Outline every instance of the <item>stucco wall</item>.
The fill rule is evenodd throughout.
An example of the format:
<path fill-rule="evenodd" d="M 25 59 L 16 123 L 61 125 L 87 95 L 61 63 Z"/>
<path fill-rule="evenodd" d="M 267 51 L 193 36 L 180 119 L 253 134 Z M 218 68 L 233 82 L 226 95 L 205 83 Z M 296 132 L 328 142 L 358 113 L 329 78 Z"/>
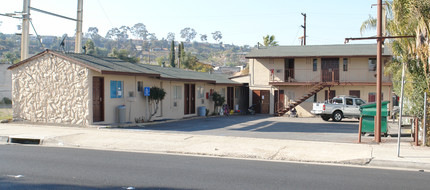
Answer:
<path fill-rule="evenodd" d="M 168 80 L 162 80 L 154 78 L 142 76 L 109 75 L 103 75 L 94 71 L 90 71 L 90 89 L 92 89 L 92 78 L 95 76 L 100 76 L 104 78 L 104 121 L 96 123 L 105 124 L 118 123 L 116 110 L 118 106 L 125 105 L 126 117 L 126 122 L 135 122 L 135 118 L 142 118 L 146 121 L 149 115 L 146 100 L 142 93 L 137 91 L 137 82 L 142 81 L 144 87 L 151 87 L 155 86 L 163 88 L 166 93 L 165 99 L 160 102 L 157 114 L 152 117 L 152 120 L 167 119 L 175 119 L 194 116 L 198 115 L 198 107 L 202 106 L 206 106 L 210 113 L 213 113 L 214 109 L 214 105 L 212 100 L 206 98 L 206 93 L 209 93 L 211 89 L 217 92 L 221 92 L 223 88 L 225 93 L 227 92 L 227 85 L 217 85 L 201 82 L 188 82 Z M 184 114 L 184 84 L 195 84 L 195 114 Z M 124 81 L 124 87 L 123 91 L 124 95 L 122 98 L 110 98 L 110 81 Z M 175 86 L 179 86 L 181 91 L 179 99 L 175 99 L 174 94 L 174 90 Z M 199 87 L 203 87 L 203 98 L 198 96 L 198 91 Z M 135 97 L 130 102 L 129 93 L 132 91 Z M 91 113 L 91 124 L 92 122 L 92 106 L 90 107 Z"/>
<path fill-rule="evenodd" d="M 7 69 L 7 68 L 12 65 L 9 64 L 0 64 L 0 100 L 6 97 L 11 99 L 12 97 L 12 73 L 11 71 Z"/>
<path fill-rule="evenodd" d="M 90 102 L 88 76 L 89 72 L 88 69 L 51 55 L 46 55 L 36 60 L 34 60 L 15 68 L 12 71 L 12 81 L 13 117 L 26 120 L 33 122 L 40 122 L 85 125 L 89 123 L 89 104 Z"/>
<path fill-rule="evenodd" d="M 285 72 L 284 67 L 284 59 L 250 59 L 249 62 L 250 66 L 251 82 L 251 86 L 263 86 L 268 85 L 268 83 L 272 81 L 281 82 L 285 82 L 284 75 Z M 369 71 L 368 57 L 348 57 L 348 67 L 347 71 L 343 71 L 343 57 L 339 57 L 339 78 L 340 82 L 376 82 L 376 71 Z M 321 58 L 317 58 L 317 71 L 313 71 L 313 58 L 294 58 L 294 73 L 295 77 L 294 80 L 298 82 L 317 82 L 321 80 Z M 382 76 L 382 82 L 390 82 L 389 76 Z M 388 58 L 384 58 L 382 63 L 390 61 Z M 275 74 L 271 77 L 270 71 L 272 68 Z"/>

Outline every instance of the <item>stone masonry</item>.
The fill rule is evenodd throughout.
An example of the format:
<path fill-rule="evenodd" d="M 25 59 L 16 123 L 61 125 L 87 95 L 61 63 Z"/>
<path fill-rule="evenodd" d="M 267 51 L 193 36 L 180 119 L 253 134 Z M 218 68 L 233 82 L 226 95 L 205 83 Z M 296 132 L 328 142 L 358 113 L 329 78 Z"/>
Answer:
<path fill-rule="evenodd" d="M 88 80 L 89 76 L 89 71 L 88 69 L 53 55 L 48 54 L 39 59 L 30 61 L 19 67 L 12 69 L 12 79 L 13 118 L 34 122 L 56 123 L 85 125 L 89 124 L 90 120 L 89 106 L 90 106 L 89 84 Z"/>

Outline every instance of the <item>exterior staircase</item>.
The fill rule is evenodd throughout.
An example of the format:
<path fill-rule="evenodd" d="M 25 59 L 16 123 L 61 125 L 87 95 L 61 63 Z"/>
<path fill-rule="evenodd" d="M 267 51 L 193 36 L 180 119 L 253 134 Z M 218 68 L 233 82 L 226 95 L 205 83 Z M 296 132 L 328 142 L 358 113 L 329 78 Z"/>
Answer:
<path fill-rule="evenodd" d="M 305 101 L 312 96 L 319 92 L 326 87 L 332 86 L 329 84 L 326 83 L 328 82 L 320 82 L 316 84 L 309 90 L 309 92 L 303 96 L 297 101 L 292 104 L 288 105 L 285 109 L 277 111 L 279 112 L 274 114 L 277 116 L 281 116 L 283 115 L 300 104 Z"/>

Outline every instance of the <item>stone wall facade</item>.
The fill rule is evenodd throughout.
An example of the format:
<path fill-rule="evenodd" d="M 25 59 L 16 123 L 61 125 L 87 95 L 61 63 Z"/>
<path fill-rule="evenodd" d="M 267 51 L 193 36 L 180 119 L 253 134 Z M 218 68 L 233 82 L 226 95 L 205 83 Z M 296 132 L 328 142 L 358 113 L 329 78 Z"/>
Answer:
<path fill-rule="evenodd" d="M 13 117 L 17 119 L 22 119 L 27 121 L 36 122 L 54 123 L 82 125 L 86 125 L 90 124 L 90 106 L 89 71 L 88 69 L 79 65 L 75 64 L 51 54 L 47 54 L 42 57 L 31 61 L 13 69 L 12 70 L 12 89 L 13 111 Z"/>

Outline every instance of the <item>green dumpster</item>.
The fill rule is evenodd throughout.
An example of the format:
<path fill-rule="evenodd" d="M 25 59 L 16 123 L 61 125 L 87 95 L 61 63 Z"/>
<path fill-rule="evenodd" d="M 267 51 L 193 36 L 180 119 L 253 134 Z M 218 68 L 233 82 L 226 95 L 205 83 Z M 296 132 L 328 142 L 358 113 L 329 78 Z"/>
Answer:
<path fill-rule="evenodd" d="M 360 117 L 362 117 L 362 133 L 374 133 L 374 125 L 375 123 L 374 118 L 376 115 L 376 103 L 371 103 L 360 106 L 360 113 L 361 111 Z M 384 101 L 382 102 L 381 111 L 381 133 L 385 135 L 386 137 L 387 133 L 387 120 L 388 114 L 387 105 L 390 101 Z"/>

